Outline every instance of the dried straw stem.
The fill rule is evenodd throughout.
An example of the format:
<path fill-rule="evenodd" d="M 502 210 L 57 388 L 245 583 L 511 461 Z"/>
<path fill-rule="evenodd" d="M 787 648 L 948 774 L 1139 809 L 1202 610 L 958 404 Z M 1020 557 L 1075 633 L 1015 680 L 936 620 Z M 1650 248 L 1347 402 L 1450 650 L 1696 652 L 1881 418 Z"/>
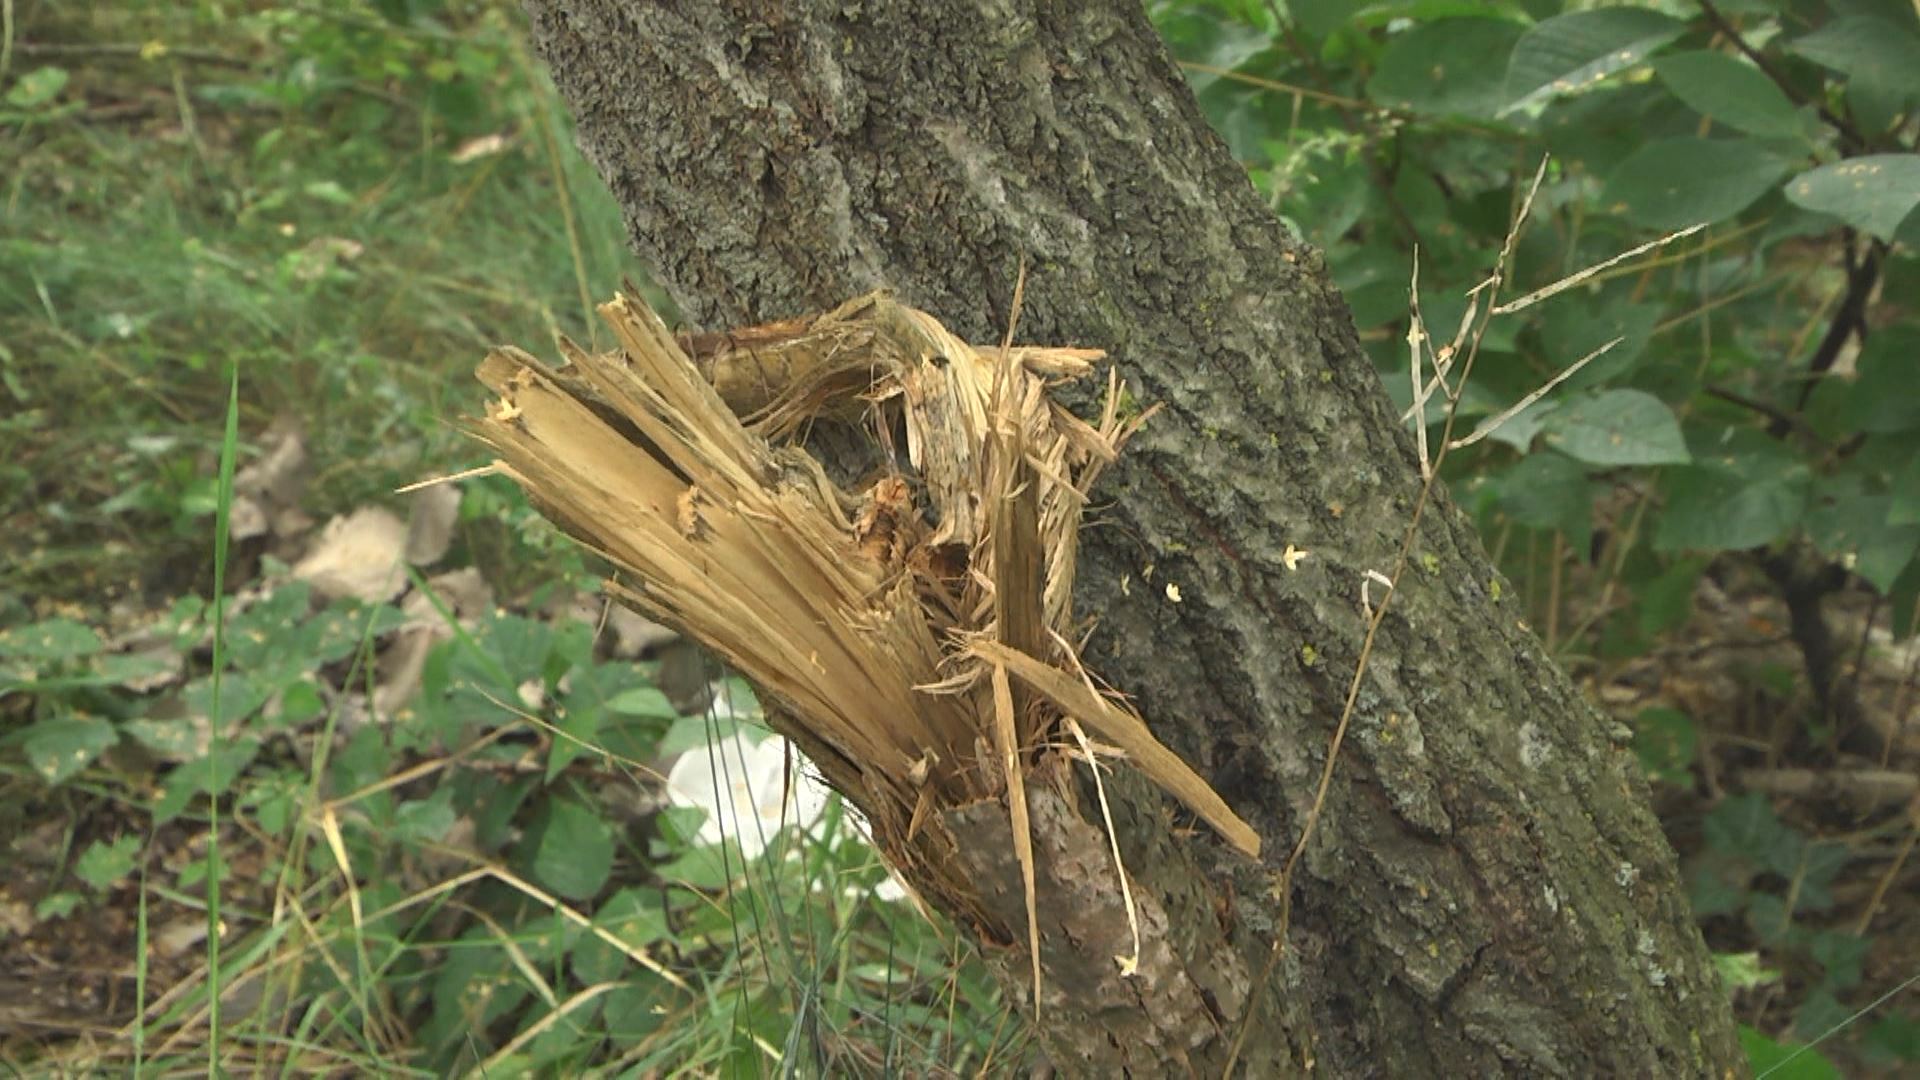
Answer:
<path fill-rule="evenodd" d="M 763 691 L 775 726 L 798 742 L 833 786 L 866 812 L 882 852 L 941 907 L 1012 943 L 1011 927 L 994 916 L 949 827 L 949 812 L 990 801 L 1005 805 L 1020 867 L 1037 990 L 1040 936 L 1027 812 L 1029 778 L 1046 777 L 1056 805 L 1077 806 L 1058 747 L 1067 716 L 1122 749 L 1135 765 L 1249 855 L 1258 853 L 1259 837 L 1118 698 L 1096 692 L 1066 642 L 1076 639 L 1070 602 L 1078 528 L 1090 485 L 1146 415 L 1122 418 L 1119 381 L 1110 373 L 1104 413 L 1090 424 L 1051 402 L 1049 384 L 1088 375 L 1100 352 L 1070 349 L 970 347 L 929 316 L 874 293 L 825 314 L 726 334 L 678 339 L 631 293 L 601 306 L 621 351 L 596 355 L 562 342 L 569 365 L 556 370 L 511 347 L 489 354 L 478 377 L 499 396 L 470 427 L 550 518 L 621 570 L 618 598 L 712 648 Z M 905 437 L 906 470 L 883 476 L 858 493 L 842 492 L 802 450 L 771 446 L 816 418 L 864 414 Z"/>

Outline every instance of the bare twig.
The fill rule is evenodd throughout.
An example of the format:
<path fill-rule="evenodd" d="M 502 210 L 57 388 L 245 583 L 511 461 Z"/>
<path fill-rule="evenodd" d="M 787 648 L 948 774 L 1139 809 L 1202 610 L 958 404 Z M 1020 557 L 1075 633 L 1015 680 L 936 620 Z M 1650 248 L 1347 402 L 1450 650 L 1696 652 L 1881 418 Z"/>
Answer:
<path fill-rule="evenodd" d="M 1898 854 L 1877 883 L 1855 927 L 1855 936 L 1864 936 L 1870 928 L 1873 919 L 1891 886 L 1902 870 L 1920 838 L 1920 794 L 1907 806 L 1908 827 Z"/>
<path fill-rule="evenodd" d="M 1824 440 L 1797 415 L 1724 386 L 1710 385 L 1703 388 L 1708 395 L 1731 404 L 1747 409 L 1823 444 Z"/>
<path fill-rule="evenodd" d="M 1738 775 L 1739 787 L 1768 795 L 1807 800 L 1829 800 L 1868 813 L 1893 805 L 1910 802 L 1920 791 L 1920 777 L 1909 771 L 1885 769 L 1815 769 L 1787 768 L 1742 770 Z"/>
<path fill-rule="evenodd" d="M 1602 262 L 1493 309 L 1494 316 L 1514 313 L 1557 295 L 1582 283 L 1608 269 L 1648 251 L 1653 250 L 1694 234 L 1708 227 L 1704 222 L 1664 236 L 1614 256 Z"/>
<path fill-rule="evenodd" d="M 1281 906 L 1272 949 L 1263 970 L 1252 987 L 1222 1077 L 1230 1080 L 1284 949 L 1290 924 L 1293 878 L 1323 813 L 1344 738 L 1349 728 L 1377 635 L 1386 618 L 1416 544 L 1424 512 L 1429 503 L 1457 420 L 1458 398 L 1448 408 L 1437 455 L 1419 490 L 1389 580 L 1392 585 L 1371 614 L 1352 676 L 1306 820 L 1274 887 Z M 1508 270 L 1511 257 L 1547 169 L 1549 159 L 1543 158 L 1521 204 L 1489 279 L 1478 286 L 1495 295 Z M 1470 374 L 1486 327 L 1498 309 L 1490 307 L 1476 334 L 1472 334 L 1460 378 L 1463 385 Z"/>
<path fill-rule="evenodd" d="M 15 20 L 13 0 L 0 0 L 0 81 L 4 81 L 10 73 L 12 57 L 16 48 L 15 37 Z"/>
<path fill-rule="evenodd" d="M 136 43 L 61 43 L 19 42 L 14 47 L 20 56 L 34 57 L 87 59 L 91 58 L 166 59 L 244 69 L 254 67 L 254 61 L 246 57 L 206 49 L 151 45 Z"/>
<path fill-rule="evenodd" d="M 1407 413 L 1413 418 L 1417 451 L 1424 480 L 1431 472 L 1425 407 L 1432 390 L 1432 383 L 1423 387 L 1423 348 L 1428 340 L 1420 305 L 1419 290 L 1419 249 L 1416 243 L 1413 253 L 1409 299 L 1410 313 L 1409 327 L 1406 338 L 1409 354 L 1411 403 Z M 1440 381 L 1439 363 L 1435 362 L 1435 383 Z"/>
<path fill-rule="evenodd" d="M 1584 368 L 1588 363 L 1619 345 L 1624 338 L 1616 337 L 1583 357 L 1557 375 L 1553 379 L 1532 391 L 1518 402 L 1478 426 L 1473 432 L 1450 445 L 1448 449 L 1455 450 L 1472 445 L 1492 434 L 1512 418 Z"/>
<path fill-rule="evenodd" d="M 1270 90 L 1352 109 L 1376 109 L 1379 107 L 1372 103 L 1295 84 L 1278 81 L 1198 62 L 1182 61 L 1178 65 L 1184 69 Z"/>

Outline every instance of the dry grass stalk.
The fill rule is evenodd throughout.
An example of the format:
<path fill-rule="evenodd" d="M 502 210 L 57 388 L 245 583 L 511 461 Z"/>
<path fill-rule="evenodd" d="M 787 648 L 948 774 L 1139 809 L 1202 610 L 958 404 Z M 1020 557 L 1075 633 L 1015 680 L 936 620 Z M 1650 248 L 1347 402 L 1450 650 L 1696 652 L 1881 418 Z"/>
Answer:
<path fill-rule="evenodd" d="M 1258 855 L 1259 837 L 1122 702 L 1094 691 L 1067 643 L 1077 638 L 1070 600 L 1078 529 L 1089 486 L 1145 416 L 1121 417 L 1119 382 L 1110 373 L 1103 415 L 1090 424 L 1051 402 L 1048 384 L 1087 375 L 1101 354 L 1092 350 L 970 347 L 925 314 L 874 293 L 823 315 L 722 335 L 678 339 L 632 294 L 601 306 L 621 351 L 596 356 L 563 342 L 569 365 L 556 370 L 511 347 L 492 352 L 478 375 L 499 397 L 471 427 L 549 517 L 622 570 L 621 600 L 707 644 L 761 689 L 775 727 L 798 742 L 832 785 L 865 811 L 882 853 L 946 910 L 994 924 L 944 822 L 948 812 L 990 800 L 1005 804 L 1021 867 L 1037 990 L 1040 939 L 1027 808 L 1029 782 L 1048 784 L 1063 805 L 1077 805 L 1058 746 L 1067 716 L 1123 750 L 1134 764 L 1248 855 Z M 820 416 L 860 416 L 876 418 L 882 438 L 902 430 L 910 475 L 887 474 L 856 494 L 839 490 L 803 451 L 771 445 Z"/>

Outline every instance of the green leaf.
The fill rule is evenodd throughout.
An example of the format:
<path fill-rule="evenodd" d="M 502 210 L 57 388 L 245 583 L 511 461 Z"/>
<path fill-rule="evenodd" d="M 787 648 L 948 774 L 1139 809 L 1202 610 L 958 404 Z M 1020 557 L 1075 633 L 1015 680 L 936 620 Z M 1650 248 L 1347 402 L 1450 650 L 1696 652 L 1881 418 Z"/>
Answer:
<path fill-rule="evenodd" d="M 1896 640 L 1905 641 L 1920 631 L 1920 560 L 1916 560 L 1902 573 L 1888 593 L 1888 626 Z"/>
<path fill-rule="evenodd" d="M 636 947 L 644 947 L 670 936 L 671 927 L 657 894 L 633 889 L 622 889 L 601 906 L 594 918 L 596 925 L 609 931 L 629 945 Z"/>
<path fill-rule="evenodd" d="M 1671 708 L 1656 707 L 1644 710 L 1637 716 L 1634 728 L 1634 745 L 1643 769 L 1650 779 L 1687 786 L 1692 783 L 1691 769 L 1697 750 L 1698 738 L 1694 723 L 1685 713 Z"/>
<path fill-rule="evenodd" d="M 651 757 L 655 739 L 675 715 L 670 702 L 634 665 L 588 663 L 574 669 L 554 715 L 556 725 L 565 734 L 554 738 L 548 764 L 548 780 L 582 754 L 599 751 L 634 758 Z"/>
<path fill-rule="evenodd" d="M 1530 449 L 1534 439 L 1545 426 L 1549 418 L 1560 409 L 1561 402 L 1543 398 L 1524 408 L 1506 419 L 1487 437 L 1493 441 L 1508 445 L 1524 453 Z"/>
<path fill-rule="evenodd" d="M 304 804 L 305 786 L 299 774 L 284 770 L 272 776 L 250 782 L 241 804 L 253 808 L 255 819 L 260 829 L 272 836 L 280 836 Z"/>
<path fill-rule="evenodd" d="M 156 636 L 166 641 L 176 650 L 187 651 L 204 641 L 207 635 L 207 628 L 203 620 L 208 605 L 205 600 L 197 596 L 182 596 L 175 600 L 167 613 L 151 629 Z"/>
<path fill-rule="evenodd" d="M 660 741 L 655 752 L 663 758 L 686 752 L 696 751 L 705 753 L 710 745 L 717 745 L 733 735 L 742 728 L 742 721 L 726 716 L 710 717 L 703 714 L 676 718 Z"/>
<path fill-rule="evenodd" d="M 95 656 L 92 662 L 93 672 L 104 684 L 118 686 L 144 681 L 172 672 L 176 666 L 176 658 L 153 652 L 134 653 L 108 653 Z"/>
<path fill-rule="evenodd" d="M 1651 465 L 1685 463 L 1691 459 L 1671 410 L 1658 399 L 1642 391 L 1621 389 L 1574 397 L 1545 420 L 1546 444 L 1578 461 L 1601 466 Z"/>
<path fill-rule="evenodd" d="M 231 740 L 213 748 L 205 762 L 197 762 L 176 769 L 168 775 L 151 813 L 156 824 L 164 824 L 180 814 L 197 793 L 217 797 L 225 793 L 257 755 L 260 744 L 256 739 Z"/>
<path fill-rule="evenodd" d="M 1870 1053 L 1878 1058 L 1911 1062 L 1920 1061 L 1920 1021 L 1908 1016 L 1890 1015 L 1878 1020 L 1867 1033 L 1864 1042 Z"/>
<path fill-rule="evenodd" d="M 582 701 L 564 708 L 557 717 L 555 726 L 559 732 L 552 738 L 544 780 L 549 783 L 581 754 L 599 746 L 600 725 L 603 714 L 601 706 Z"/>
<path fill-rule="evenodd" d="M 688 888 L 709 892 L 721 890 L 745 871 L 746 863 L 738 843 L 729 838 L 718 844 L 703 844 L 692 846 L 675 857 L 656 866 L 653 873 L 661 880 Z"/>
<path fill-rule="evenodd" d="M 1601 194 L 1601 207 L 1642 226 L 1673 230 L 1732 218 L 1769 192 L 1792 167 L 1764 144 L 1749 139 L 1719 140 L 1689 136 L 1650 141 L 1629 155 L 1610 175 Z"/>
<path fill-rule="evenodd" d="M 1531 28 L 1516 45 L 1509 60 L 1505 86 L 1508 112 L 1538 100 L 1590 88 L 1610 75 L 1636 65 L 1684 31 L 1685 23 L 1655 11 L 1633 7 L 1613 7 L 1563 14 L 1548 19 Z"/>
<path fill-rule="evenodd" d="M 665 694 L 653 685 L 627 688 L 608 699 L 604 707 L 607 711 L 626 716 L 649 717 L 670 720 L 676 718 L 678 714 Z"/>
<path fill-rule="evenodd" d="M 1847 844 L 1831 841 L 1806 844 L 1796 864 L 1777 867 L 1781 873 L 1796 877 L 1800 883 L 1797 911 L 1823 911 L 1831 908 L 1834 903 L 1830 887 L 1837 876 L 1852 860 L 1852 853 Z"/>
<path fill-rule="evenodd" d="M 1355 13 L 1357 5 L 1351 0 L 1290 0 L 1286 6 L 1289 13 L 1306 33 L 1316 38 L 1323 37 L 1346 23 Z"/>
<path fill-rule="evenodd" d="M 176 886 L 183 889 L 190 889 L 208 881 L 210 871 L 217 871 L 217 880 L 222 883 L 232 880 L 234 876 L 234 868 L 230 861 L 216 854 L 191 860 L 180 866 L 175 881 Z M 381 888 L 380 884 L 371 884 L 363 895 L 363 899 L 369 894 Z"/>
<path fill-rule="evenodd" d="M 1920 524 L 1920 457 L 1916 457 L 1897 474 L 1892 486 L 1892 500 L 1887 521 L 1891 525 L 1905 525 Z"/>
<path fill-rule="evenodd" d="M 456 1018 L 455 1039 L 464 1039 L 469 1030 L 478 1031 L 525 1000 L 529 992 L 523 979 L 501 977 L 513 963 L 498 937 L 497 925 L 480 924 L 470 927 L 458 938 L 457 946 L 448 950 L 434 977 L 430 993 L 436 1013 Z"/>
<path fill-rule="evenodd" d="M 1591 543 L 1592 488 L 1583 466 L 1561 454 L 1545 451 L 1529 454 L 1494 482 L 1500 508 L 1519 523 L 1528 527 L 1563 531 L 1576 550 L 1585 551 Z"/>
<path fill-rule="evenodd" d="M 239 672 L 228 672 L 220 681 L 218 702 L 214 696 L 214 681 L 210 676 L 196 680 L 184 689 L 182 697 L 189 714 L 197 720 L 210 722 L 217 712 L 223 729 L 230 729 L 252 715 L 266 702 L 271 690 Z"/>
<path fill-rule="evenodd" d="M 200 792 L 214 796 L 224 794 L 258 755 L 262 743 L 256 738 L 226 739 L 212 749 L 208 766 L 178 769 L 172 775 L 176 777 L 189 773 Z"/>
<path fill-rule="evenodd" d="M 1722 979 L 1724 985 L 1731 990 L 1751 989 L 1777 982 L 1781 976 L 1780 971 L 1764 968 L 1758 952 L 1749 951 L 1742 953 L 1713 953 L 1713 962 Z"/>
<path fill-rule="evenodd" d="M 651 979 L 642 981 L 627 981 L 606 995 L 603 1019 L 607 1037 L 620 1045 L 636 1046 L 646 1042 L 661 1029 L 673 1012 L 672 1002 L 677 1003 L 679 992 L 663 980 Z"/>
<path fill-rule="evenodd" d="M 701 828 L 707 817 L 707 810 L 697 806 L 670 806 L 662 808 L 654 820 L 664 850 L 675 851 L 697 843 Z"/>
<path fill-rule="evenodd" d="M 1920 355 L 1920 327 L 1904 325 L 1889 327 L 1874 334 L 1860 351 L 1856 363 L 1856 374 L 1841 410 L 1841 420 L 1852 432 L 1891 433 L 1920 428 L 1920 393 L 1915 392 L 1915 361 Z"/>
<path fill-rule="evenodd" d="M 544 672 L 553 646 L 553 629 L 543 622 L 509 614 L 494 614 L 485 618 L 470 636 L 455 639 L 461 644 L 454 654 L 452 674 L 456 682 L 466 680 L 512 699 L 520 682 L 530 674 Z"/>
<path fill-rule="evenodd" d="M 48 66 L 23 74 L 6 95 L 6 104 L 23 109 L 36 108 L 53 100 L 69 82 L 69 73 L 63 68 Z"/>
<path fill-rule="evenodd" d="M 48 718 L 37 722 L 28 729 L 24 742 L 24 751 L 35 772 L 49 785 L 57 785 L 77 774 L 119 740 L 112 723 L 98 717 L 75 714 Z"/>
<path fill-rule="evenodd" d="M 291 652 L 298 661 L 307 661 L 308 645 L 300 631 L 310 608 L 311 586 L 303 581 L 295 581 L 277 587 L 267 596 L 233 615 L 228 621 L 225 645 L 231 666 L 244 670 L 258 669 L 276 656 L 284 657 Z"/>
<path fill-rule="evenodd" d="M 1679 560 L 1637 590 L 1640 629 L 1647 635 L 1659 634 L 1683 624 L 1693 611 L 1693 598 L 1700 577 L 1710 560 L 1703 556 Z"/>
<path fill-rule="evenodd" d="M 1804 208 L 1828 214 L 1856 228 L 1884 240 L 1891 240 L 1901 225 L 1920 203 L 1920 154 L 1875 154 L 1849 159 L 1804 172 L 1787 183 L 1784 191 L 1789 200 Z"/>
<path fill-rule="evenodd" d="M 1803 132 L 1802 118 L 1784 92 L 1755 66 L 1721 52 L 1708 50 L 1667 55 L 1653 62 L 1657 75 L 1678 99 L 1698 113 L 1737 131 L 1764 137 L 1795 137 Z"/>
<path fill-rule="evenodd" d="M 556 797 L 550 802 L 533 858 L 533 873 L 538 881 L 570 900 L 583 900 L 593 897 L 605 883 L 610 873 L 614 848 L 611 830 L 592 809 L 571 799 Z"/>
<path fill-rule="evenodd" d="M 276 707 L 262 716 L 274 729 L 294 727 L 323 714 L 327 707 L 316 684 L 304 679 L 296 679 L 282 690 Z"/>
<path fill-rule="evenodd" d="M 128 875 L 134 867 L 141 840 L 136 835 L 124 835 L 111 842 L 96 841 L 77 859 L 74 869 L 76 876 L 97 891 L 106 889 Z"/>
<path fill-rule="evenodd" d="M 355 202 L 355 197 L 344 188 L 338 181 L 330 179 L 312 180 L 305 184 L 303 190 L 309 197 L 338 206 L 352 206 Z"/>
<path fill-rule="evenodd" d="M 452 805 L 452 789 L 443 785 L 426 799 L 402 802 L 396 809 L 394 817 L 394 833 L 396 838 L 409 843 L 436 842 L 443 839 L 456 822 L 456 815 Z"/>
<path fill-rule="evenodd" d="M 593 668 L 596 633 L 593 626 L 583 621 L 564 621 L 555 626 L 551 648 L 547 663 L 548 681 L 549 686 L 557 686 L 568 672 L 582 673 Z"/>
<path fill-rule="evenodd" d="M 1662 311 L 1657 304 L 1622 301 L 1611 303 L 1596 303 L 1550 309 L 1540 330 L 1547 362 L 1556 369 L 1563 369 L 1617 338 L 1622 339 L 1611 350 L 1593 360 L 1566 381 L 1567 390 L 1582 390 L 1602 385 L 1635 370 Z"/>
<path fill-rule="evenodd" d="M 1819 1040 L 1845 1023 L 1854 1015 L 1854 1011 L 1838 1000 L 1831 984 L 1823 984 L 1808 992 L 1795 1010 L 1791 1031 L 1795 1036 L 1812 1041 Z"/>
<path fill-rule="evenodd" d="M 1215 12 L 1188 9 L 1168 11 L 1158 22 L 1158 28 L 1174 48 L 1181 59 L 1233 71 L 1275 43 L 1272 35 L 1261 28 L 1233 18 L 1223 18 Z M 1190 75 L 1197 90 L 1211 84 L 1219 77 L 1206 73 L 1194 73 Z"/>
<path fill-rule="evenodd" d="M 97 633 L 89 627 L 70 619 L 56 618 L 20 627 L 0 630 L 0 657 L 20 657 L 39 660 L 62 661 L 91 655 L 100 651 L 104 646 Z"/>
<path fill-rule="evenodd" d="M 1920 40 L 1906 29 L 1886 19 L 1870 15 L 1846 15 L 1791 43 L 1792 50 L 1876 92 L 1889 92 L 1903 100 L 1920 91 L 1914 72 L 1920 71 Z"/>
<path fill-rule="evenodd" d="M 1400 105 L 1424 114 L 1493 117 L 1506 102 L 1504 72 L 1496 65 L 1485 62 L 1487 57 L 1507 56 L 1526 29 L 1519 23 L 1497 18 L 1461 18 L 1421 24 L 1392 38 L 1367 85 L 1368 97 L 1381 104 Z"/>
<path fill-rule="evenodd" d="M 1756 792 L 1746 792 L 1723 799 L 1705 818 L 1703 832 L 1708 848 L 1716 853 L 1741 859 L 1762 866 L 1770 865 L 1781 848 L 1798 847 L 1799 836 L 1780 822 L 1766 797 Z"/>
<path fill-rule="evenodd" d="M 34 908 L 35 921 L 47 921 L 64 918 L 78 908 L 84 898 L 78 893 L 62 891 L 47 895 Z"/>
<path fill-rule="evenodd" d="M 363 641 L 383 636 L 404 624 L 405 616 L 392 605 L 369 605 L 356 600 L 339 600 L 301 625 L 299 635 L 288 640 L 287 647 L 304 659 L 330 662 L 350 656 L 361 647 Z"/>
<path fill-rule="evenodd" d="M 1377 242 L 1363 247 L 1343 244 L 1329 256 L 1329 266 L 1342 293 L 1346 295 L 1357 327 L 1370 327 L 1406 316 L 1408 301 L 1408 260 L 1396 247 Z"/>
<path fill-rule="evenodd" d="M 1838 559 L 1884 593 L 1892 589 L 1893 583 L 1920 549 L 1920 525 L 1888 525 L 1893 500 L 1891 496 L 1854 493 L 1821 496 L 1807 517 L 1807 530 L 1820 552 Z"/>
<path fill-rule="evenodd" d="M 1749 1026 L 1741 1025 L 1739 1031 L 1740 1041 L 1755 1075 L 1765 1074 L 1769 1080 L 1840 1080 L 1840 1074 L 1828 1060 L 1816 1050 L 1778 1042 Z"/>
<path fill-rule="evenodd" d="M 1811 473 L 1793 452 L 1755 432 L 1744 434 L 1710 453 L 1703 450 L 1696 465 L 1672 471 L 1663 480 L 1667 501 L 1652 543 L 1659 552 L 1741 550 L 1765 545 L 1787 534 L 1800 523 L 1805 513 Z"/>
<path fill-rule="evenodd" d="M 1792 923 L 1793 910 L 1788 907 L 1784 898 L 1773 892 L 1757 891 L 1748 895 L 1743 921 L 1760 943 L 1778 949 L 1784 949 L 1789 943 L 1789 937 L 1795 928 Z"/>
<path fill-rule="evenodd" d="M 495 783 L 486 786 L 479 806 L 471 814 L 474 819 L 476 843 L 481 850 L 490 851 L 499 847 L 510 838 L 509 832 L 518 818 L 518 811 L 538 785 L 531 776 L 503 784 Z"/>
<path fill-rule="evenodd" d="M 1862 973 L 1863 963 L 1870 944 L 1870 939 L 1842 930 L 1825 930 L 1816 933 L 1808 943 L 1810 955 L 1826 970 L 1828 978 L 1837 989 L 1847 989 L 1859 983 Z"/>
<path fill-rule="evenodd" d="M 169 761 L 182 762 L 196 759 L 205 749 L 203 734 L 195 729 L 194 725 L 183 719 L 167 719 L 141 718 L 125 723 L 126 730 L 138 743 Z"/>
<path fill-rule="evenodd" d="M 1753 874 L 1737 865 L 1737 861 L 1710 855 L 1692 859 L 1685 869 L 1688 903 L 1696 919 L 1738 914 L 1750 896 L 1747 885 Z"/>
<path fill-rule="evenodd" d="M 613 935 L 628 946 L 643 949 L 671 935 L 671 927 L 659 893 L 624 887 L 608 898 L 594 915 L 595 926 Z M 619 979 L 628 972 L 632 962 L 623 952 L 594 934 L 583 934 L 572 948 L 571 960 L 576 977 L 589 984 Z"/>
<path fill-rule="evenodd" d="M 1796 477 L 1752 484 L 1725 470 L 1692 468 L 1674 471 L 1665 482 L 1669 503 L 1654 538 L 1656 552 L 1742 550 L 1763 546 L 1785 535 L 1799 522 L 1805 507 L 1806 477 Z"/>

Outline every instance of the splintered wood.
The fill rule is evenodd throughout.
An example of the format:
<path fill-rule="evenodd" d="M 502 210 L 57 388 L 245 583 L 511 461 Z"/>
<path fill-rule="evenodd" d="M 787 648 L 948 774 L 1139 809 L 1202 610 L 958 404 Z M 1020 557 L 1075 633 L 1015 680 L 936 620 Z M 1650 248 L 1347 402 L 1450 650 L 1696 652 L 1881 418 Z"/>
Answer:
<path fill-rule="evenodd" d="M 1089 487 L 1145 416 L 1122 417 L 1118 379 L 1109 371 L 1104 412 L 1090 424 L 1051 401 L 1048 384 L 1087 376 L 1101 352 L 1059 348 L 973 348 L 927 315 L 874 293 L 821 316 L 678 341 L 643 301 L 626 294 L 601 307 L 621 350 L 597 356 L 563 341 L 567 366 L 555 369 L 512 347 L 490 353 L 478 375 L 498 396 L 470 427 L 550 518 L 621 571 L 610 586 L 623 601 L 711 647 L 762 691 L 774 727 L 798 742 L 833 786 L 866 812 L 877 844 L 907 878 L 953 913 L 985 912 L 939 821 L 946 811 L 992 800 L 1006 805 L 1025 880 L 1029 942 L 1038 955 L 1026 784 L 1045 783 L 1072 805 L 1062 754 L 1067 717 L 1109 744 L 1247 855 L 1258 856 L 1259 837 L 1116 696 L 1100 690 L 1075 656 L 1071 597 L 1078 530 Z M 903 431 L 907 466 L 852 494 L 836 486 L 811 456 L 781 442 L 821 416 L 870 420 L 886 446 Z"/>

